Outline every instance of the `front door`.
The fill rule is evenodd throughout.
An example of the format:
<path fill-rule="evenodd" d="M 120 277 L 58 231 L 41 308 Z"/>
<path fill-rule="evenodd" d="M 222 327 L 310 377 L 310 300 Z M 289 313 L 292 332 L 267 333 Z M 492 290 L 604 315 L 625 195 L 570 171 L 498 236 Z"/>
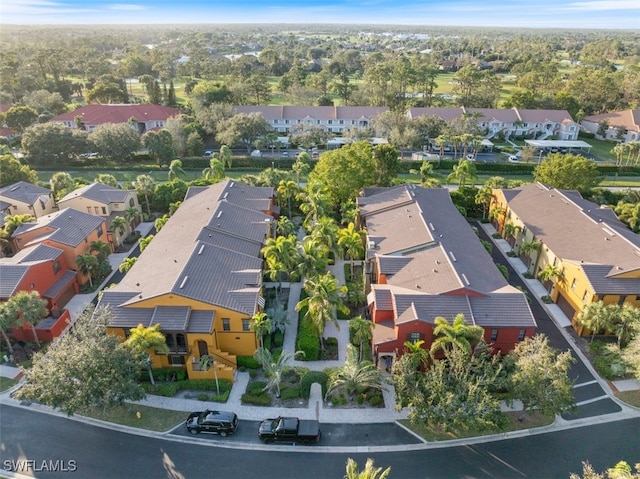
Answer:
<path fill-rule="evenodd" d="M 198 340 L 198 345 L 199 355 L 200 357 L 207 356 L 208 356 L 208 346 L 206 342 L 201 340 Z"/>

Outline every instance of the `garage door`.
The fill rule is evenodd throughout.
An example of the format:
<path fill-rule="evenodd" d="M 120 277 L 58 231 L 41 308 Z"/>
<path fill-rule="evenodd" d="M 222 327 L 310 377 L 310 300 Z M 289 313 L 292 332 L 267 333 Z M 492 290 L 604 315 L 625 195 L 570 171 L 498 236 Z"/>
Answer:
<path fill-rule="evenodd" d="M 569 320 L 573 320 L 574 315 L 576 311 L 567 299 L 560 293 L 557 299 L 557 304 Z"/>

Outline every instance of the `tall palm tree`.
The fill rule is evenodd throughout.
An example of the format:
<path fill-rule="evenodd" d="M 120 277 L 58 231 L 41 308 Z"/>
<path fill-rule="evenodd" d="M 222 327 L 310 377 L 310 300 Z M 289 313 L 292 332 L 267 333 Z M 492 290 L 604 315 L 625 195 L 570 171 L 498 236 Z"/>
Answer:
<path fill-rule="evenodd" d="M 338 231 L 338 235 L 337 244 L 341 247 L 345 254 L 345 256 L 351 260 L 351 276 L 353 279 L 354 273 L 354 260 L 362 258 L 365 252 L 364 243 L 364 232 L 361 230 L 356 230 L 354 223 L 349 223 L 346 228 L 343 228 Z"/>
<path fill-rule="evenodd" d="M 475 325 L 468 325 L 463 314 L 458 313 L 451 324 L 444 317 L 436 317 L 434 322 L 435 326 L 433 333 L 435 339 L 432 344 L 430 350 L 432 354 L 442 351 L 446 354 L 453 348 L 457 348 L 469 356 L 473 353 L 473 349 L 483 336 L 484 331 L 482 327 Z"/>
<path fill-rule="evenodd" d="M 325 246 L 318 243 L 317 241 L 310 237 L 305 237 L 298 249 L 299 254 L 295 268 L 296 271 L 301 278 L 317 275 L 325 271 L 328 261 L 328 252 Z"/>
<path fill-rule="evenodd" d="M 10 340 L 5 331 L 6 329 L 11 328 L 17 325 L 18 319 L 8 307 L 6 302 L 0 302 L 0 332 L 7 346 L 8 351 L 11 355 L 15 354 Z"/>
<path fill-rule="evenodd" d="M 232 161 L 233 155 L 231 149 L 226 145 L 222 145 L 219 154 L 220 160 L 225 168 L 231 168 L 232 166 Z"/>
<path fill-rule="evenodd" d="M 155 384 L 152 368 L 152 362 L 148 350 L 153 349 L 160 353 L 165 353 L 169 350 L 167 345 L 165 336 L 160 331 L 160 324 L 158 323 L 150 327 L 146 327 L 141 324 L 134 328 L 129 329 L 130 335 L 127 339 L 124 344 L 132 349 L 139 359 L 144 368 L 148 370 L 150 380 L 151 384 Z"/>
<path fill-rule="evenodd" d="M 365 468 L 361 471 L 357 470 L 358 464 L 352 459 L 348 457 L 346 468 L 346 473 L 343 479 L 387 479 L 391 471 L 391 467 L 384 468 L 374 466 L 374 461 L 372 458 L 368 458 L 365 464 Z"/>
<path fill-rule="evenodd" d="M 90 253 L 96 253 L 97 258 L 99 263 L 105 260 L 112 251 L 110 245 L 100 240 L 94 240 L 90 245 Z"/>
<path fill-rule="evenodd" d="M 207 180 L 213 182 L 217 182 L 223 179 L 225 175 L 224 164 L 219 160 L 215 158 L 211 158 L 209 163 L 209 167 L 205 168 L 202 172 L 203 177 Z"/>
<path fill-rule="evenodd" d="M 458 164 L 453 166 L 453 171 L 447 178 L 447 182 L 454 180 L 457 182 L 460 188 L 464 188 L 466 186 L 467 182 L 475 180 L 477 177 L 475 164 L 469 160 L 461 159 Z"/>
<path fill-rule="evenodd" d="M 547 287 L 547 291 L 550 291 L 553 284 L 553 280 L 561 277 L 563 271 L 558 267 L 548 263 L 538 274 L 538 278 L 545 284 L 551 285 Z"/>
<path fill-rule="evenodd" d="M 372 321 L 362 318 L 362 316 L 357 316 L 349 321 L 349 327 L 353 340 L 359 345 L 359 359 L 361 362 L 364 358 L 363 345 L 370 342 L 373 336 L 373 329 L 376 325 Z"/>
<path fill-rule="evenodd" d="M 122 243 L 122 238 L 124 237 L 128 223 L 123 216 L 115 216 L 111 221 L 110 227 L 113 232 L 116 238 L 116 247 L 119 247 Z"/>
<path fill-rule="evenodd" d="M 272 327 L 270 319 L 265 312 L 259 312 L 254 314 L 252 318 L 252 322 L 250 325 L 250 329 L 256 332 L 256 334 L 259 338 L 260 348 L 264 348 L 264 336 L 270 332 Z"/>
<path fill-rule="evenodd" d="M 361 361 L 359 355 L 358 349 L 351 344 L 347 344 L 347 357 L 344 365 L 332 374 L 327 385 L 327 390 L 326 397 L 337 391 L 343 391 L 352 399 L 359 393 L 363 392 L 369 389 L 384 390 L 384 380 L 380 370 L 370 361 Z"/>
<path fill-rule="evenodd" d="M 35 291 L 20 291 L 9 299 L 5 306 L 8 310 L 9 314 L 12 314 L 16 319 L 16 324 L 28 323 L 31 328 L 34 341 L 40 348 L 40 343 L 34 326 L 48 314 L 47 301 L 41 298 L 39 292 Z"/>
<path fill-rule="evenodd" d="M 328 187 L 313 183 L 308 185 L 307 186 L 306 191 L 301 193 L 298 198 L 301 202 L 300 209 L 305 216 L 303 223 L 304 228 L 309 231 L 320 217 L 326 216 L 330 209 L 330 199 Z"/>
<path fill-rule="evenodd" d="M 147 208 L 147 213 L 151 217 L 149 196 L 153 194 L 155 187 L 155 183 L 152 177 L 148 175 L 138 175 L 136 179 L 133 183 L 134 187 L 138 194 L 142 194 L 144 196 Z"/>
<path fill-rule="evenodd" d="M 37 221 L 35 217 L 29 214 L 20 214 L 18 215 L 10 215 L 5 218 L 4 223 L 4 228 L 9 237 L 22 225 L 26 223 L 29 223 Z"/>
<path fill-rule="evenodd" d="M 280 236 L 276 238 L 270 238 L 265 242 L 265 246 L 262 248 L 261 252 L 266 262 L 270 277 L 274 280 L 278 279 L 278 290 L 281 290 L 282 274 L 292 270 L 297 261 L 296 238 L 293 234 L 289 236 Z"/>
<path fill-rule="evenodd" d="M 141 214 L 139 209 L 135 207 L 128 207 L 124 212 L 124 218 L 131 227 L 135 227 L 135 225 L 139 219 Z"/>
<path fill-rule="evenodd" d="M 287 236 L 291 235 L 295 233 L 297 229 L 296 225 L 286 216 L 280 216 L 278 219 L 276 229 L 277 234 L 281 236 Z"/>
<path fill-rule="evenodd" d="M 496 205 L 489 210 L 489 218 L 494 224 L 499 233 L 502 233 L 501 229 L 502 229 L 506 215 L 507 211 L 505 208 L 499 205 Z"/>
<path fill-rule="evenodd" d="M 183 165 L 182 161 L 178 159 L 171 160 L 169 167 L 168 178 L 170 181 L 178 178 L 185 179 L 186 175 L 183 169 Z"/>
<path fill-rule="evenodd" d="M 531 254 L 535 252 L 538 253 L 542 247 L 542 243 L 538 241 L 533 240 L 529 242 L 523 242 L 520 247 L 519 251 L 521 255 L 525 256 L 527 260 L 527 266 L 531 266 L 532 261 Z M 539 255 L 536 255 L 533 269 L 535 270 L 535 265 L 537 262 Z"/>
<path fill-rule="evenodd" d="M 336 251 L 336 239 L 338 231 L 338 226 L 333 218 L 323 216 L 318 218 L 314 224 L 311 232 L 311 236 L 317 243 L 325 246 L 328 251 Z"/>
<path fill-rule="evenodd" d="M 343 302 L 341 295 L 347 292 L 346 286 L 338 287 L 338 280 L 329 272 L 306 279 L 304 285 L 304 289 L 308 296 L 297 303 L 296 307 L 296 311 L 300 311 L 306 308 L 306 312 L 304 318 L 310 320 L 320 337 L 323 334 L 327 323 L 332 321 L 339 330 L 339 325 L 336 318 L 335 311 L 338 309 L 346 314 L 350 311 Z"/>
<path fill-rule="evenodd" d="M 139 239 L 140 251 L 141 252 L 143 252 L 154 237 L 154 235 L 149 235 L 147 236 Z"/>
<path fill-rule="evenodd" d="M 168 221 L 169 217 L 169 216 L 165 214 L 161 217 L 156 219 L 154 223 L 154 226 L 156 230 L 156 232 L 158 232 L 165 226 Z"/>
<path fill-rule="evenodd" d="M 578 323 L 592 332 L 591 341 L 593 341 L 595 335 L 603 331 L 613 330 L 615 318 L 618 308 L 616 305 L 607 305 L 600 301 L 588 303 L 576 317 Z"/>
<path fill-rule="evenodd" d="M 93 288 L 92 276 L 96 271 L 98 267 L 99 262 L 96 256 L 92 254 L 85 254 L 77 256 L 76 261 L 77 266 L 81 274 L 87 277 L 90 284 L 91 288 Z"/>
<path fill-rule="evenodd" d="M 201 355 L 199 362 L 200 369 L 205 372 L 209 370 L 209 368 L 213 366 L 214 379 L 215 379 L 217 395 L 220 395 L 220 391 L 218 377 L 214 357 L 210 355 Z"/>
<path fill-rule="evenodd" d="M 640 310 L 630 304 L 626 303 L 619 307 L 618 308 L 617 313 L 614 317 L 614 321 L 612 327 L 612 332 L 618 337 L 618 347 L 621 348 L 627 345 L 627 343 L 639 333 L 640 333 Z"/>
<path fill-rule="evenodd" d="M 49 181 L 49 184 L 52 191 L 55 199 L 58 200 L 71 191 L 75 188 L 75 181 L 69 173 L 65 172 L 58 172 L 53 175 Z"/>
<path fill-rule="evenodd" d="M 301 353 L 301 351 L 297 351 L 296 353 L 291 353 L 284 351 L 275 359 L 271 353 L 271 352 L 261 347 L 256 350 L 253 357 L 261 364 L 268 381 L 262 391 L 271 391 L 275 390 L 276 397 L 280 398 L 280 384 L 282 380 L 283 373 L 287 365 L 296 355 Z"/>
<path fill-rule="evenodd" d="M 408 341 L 404 342 L 405 354 L 410 358 L 409 361 L 411 365 L 413 370 L 418 370 L 424 367 L 428 366 L 430 358 L 429 357 L 429 351 L 421 346 L 426 342 L 423 340 L 418 340 L 416 341 Z"/>
<path fill-rule="evenodd" d="M 300 188 L 297 183 L 291 180 L 281 180 L 277 188 L 278 195 L 282 200 L 286 202 L 288 211 L 288 216 L 292 218 L 292 202 L 297 196 L 300 192 Z"/>

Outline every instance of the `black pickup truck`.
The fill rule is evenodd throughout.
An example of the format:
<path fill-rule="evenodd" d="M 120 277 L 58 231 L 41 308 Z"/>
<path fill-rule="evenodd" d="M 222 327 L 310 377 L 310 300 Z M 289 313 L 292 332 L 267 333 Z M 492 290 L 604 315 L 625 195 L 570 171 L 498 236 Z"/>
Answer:
<path fill-rule="evenodd" d="M 259 438 L 266 443 L 274 442 L 275 441 L 297 443 L 313 443 L 319 441 L 321 434 L 319 422 L 315 420 L 301 420 L 295 417 L 279 417 L 272 419 L 267 419 L 261 422 L 259 428 Z"/>

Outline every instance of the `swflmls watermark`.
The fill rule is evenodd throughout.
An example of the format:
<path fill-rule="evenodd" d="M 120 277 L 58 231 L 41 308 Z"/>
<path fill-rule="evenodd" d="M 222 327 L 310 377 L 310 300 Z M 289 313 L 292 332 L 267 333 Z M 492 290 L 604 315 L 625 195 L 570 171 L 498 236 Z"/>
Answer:
<path fill-rule="evenodd" d="M 37 473 L 42 472 L 73 472 L 77 471 L 77 461 L 73 460 L 38 460 L 23 459 L 19 460 L 4 460 L 2 463 L 2 469 L 9 472 L 20 473 L 33 472 Z"/>

